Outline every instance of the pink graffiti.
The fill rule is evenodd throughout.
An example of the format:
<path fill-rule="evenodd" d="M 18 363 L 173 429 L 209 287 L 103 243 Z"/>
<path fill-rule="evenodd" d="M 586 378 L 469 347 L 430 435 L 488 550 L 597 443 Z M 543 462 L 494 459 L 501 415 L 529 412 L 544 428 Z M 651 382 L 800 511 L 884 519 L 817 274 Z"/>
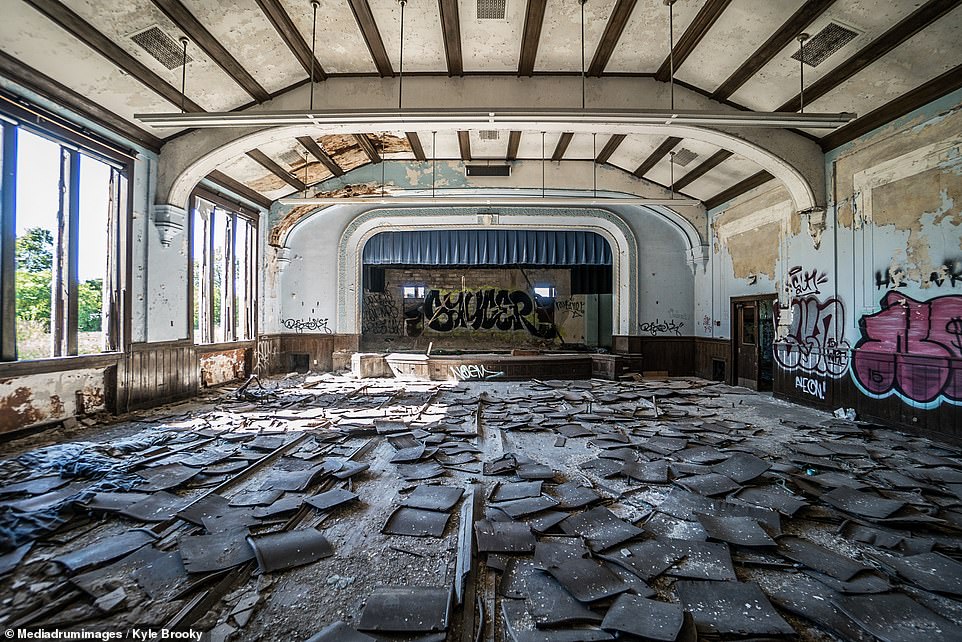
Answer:
<path fill-rule="evenodd" d="M 815 296 L 794 297 L 790 308 L 792 321 L 789 333 L 774 345 L 774 356 L 777 363 L 785 370 L 801 370 L 806 373 L 837 378 L 844 374 L 849 365 L 849 343 L 842 338 L 845 325 L 844 308 L 842 302 L 834 296 L 821 303 Z M 776 322 L 783 312 L 776 308 Z"/>
<path fill-rule="evenodd" d="M 920 302 L 896 291 L 890 291 L 881 299 L 879 312 L 864 316 L 860 321 L 862 338 L 856 346 L 853 373 L 857 381 L 868 393 L 881 395 L 898 392 L 910 400 L 921 403 L 939 402 L 943 397 L 955 401 L 962 401 L 962 296 L 951 295 Z"/>

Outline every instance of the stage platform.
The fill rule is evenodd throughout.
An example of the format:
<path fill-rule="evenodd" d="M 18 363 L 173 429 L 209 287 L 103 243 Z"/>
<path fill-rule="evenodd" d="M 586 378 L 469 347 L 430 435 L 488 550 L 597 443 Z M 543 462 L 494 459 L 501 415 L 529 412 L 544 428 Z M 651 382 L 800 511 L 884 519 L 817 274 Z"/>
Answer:
<path fill-rule="evenodd" d="M 384 357 L 395 377 L 402 380 L 463 381 L 552 379 L 572 380 L 595 378 L 615 379 L 630 372 L 642 373 L 642 355 L 626 355 L 552 352 L 532 354 L 488 353 L 471 353 L 428 355 L 421 353 L 392 353 Z"/>

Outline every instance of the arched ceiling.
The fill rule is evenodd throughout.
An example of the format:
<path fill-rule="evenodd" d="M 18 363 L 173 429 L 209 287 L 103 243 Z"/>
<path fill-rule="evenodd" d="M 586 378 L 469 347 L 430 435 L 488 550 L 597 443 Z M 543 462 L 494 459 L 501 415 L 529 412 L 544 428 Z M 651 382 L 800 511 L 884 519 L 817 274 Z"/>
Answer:
<path fill-rule="evenodd" d="M 0 75 L 73 108 L 154 149 L 179 132 L 145 128 L 133 114 L 147 112 L 240 110 L 265 102 L 306 82 L 313 68 L 320 92 L 332 77 L 396 77 L 400 71 L 400 7 L 395 0 L 322 0 L 318 11 L 316 53 L 311 53 L 312 8 L 306 0 L 6 0 L 0 28 Z M 798 111 L 799 87 L 796 34 L 812 33 L 810 55 L 825 54 L 805 65 L 807 111 L 857 112 L 861 118 L 839 130 L 797 132 L 829 149 L 962 85 L 962 1 L 943 0 L 677 0 L 674 19 L 674 61 L 676 82 L 721 104 L 756 111 Z M 463 75 L 576 76 L 582 72 L 581 5 L 574 0 L 409 0 L 405 6 L 404 73 L 441 79 Z M 274 141 L 228 160 L 208 177 L 263 204 L 309 185 L 383 157 L 391 159 L 541 159 L 543 142 L 537 132 L 495 131 L 438 132 L 435 149 L 429 132 L 313 136 Z M 673 176 L 680 191 L 711 204 L 770 179 L 762 167 L 728 150 L 698 140 L 651 135 L 596 137 L 577 131 L 545 136 L 545 155 L 555 160 L 596 160 L 665 186 Z M 585 4 L 584 63 L 590 77 L 641 76 L 669 80 L 668 10 L 661 0 L 590 0 Z M 179 37 L 189 37 L 186 98 L 180 94 L 182 67 Z"/>

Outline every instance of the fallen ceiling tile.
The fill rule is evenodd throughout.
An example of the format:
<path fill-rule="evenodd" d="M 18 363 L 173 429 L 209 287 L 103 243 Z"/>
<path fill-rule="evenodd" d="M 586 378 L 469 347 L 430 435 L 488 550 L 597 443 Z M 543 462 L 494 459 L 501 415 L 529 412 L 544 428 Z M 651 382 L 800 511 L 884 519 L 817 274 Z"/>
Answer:
<path fill-rule="evenodd" d="M 420 485 L 406 498 L 402 501 L 400 505 L 415 508 L 438 511 L 450 511 L 462 497 L 464 491 L 460 488 L 432 485 Z"/>
<path fill-rule="evenodd" d="M 962 628 L 901 593 L 886 593 L 888 594 L 843 596 L 834 598 L 832 603 L 867 632 L 885 642 L 917 642 L 922 639 L 931 642 L 946 642 L 962 640 Z"/>
<path fill-rule="evenodd" d="M 448 627 L 448 622 L 451 598 L 450 588 L 420 587 L 379 587 L 369 596 L 361 611 L 357 628 L 362 631 L 410 633 L 445 631 Z"/>
<path fill-rule="evenodd" d="M 564 561 L 555 566 L 549 566 L 547 570 L 561 585 L 579 601 L 588 603 L 612 597 L 630 589 L 616 574 L 594 560 L 576 557 Z"/>
<path fill-rule="evenodd" d="M 405 507 L 403 506 L 396 509 L 389 517 L 381 532 L 388 534 L 421 537 L 442 537 L 450 517 L 449 513 Z"/>
<path fill-rule="evenodd" d="M 613 630 L 641 637 L 645 639 L 672 642 L 677 639 L 684 623 L 684 611 L 679 605 L 628 595 L 620 595 L 607 612 L 601 625 L 603 629 Z"/>
<path fill-rule="evenodd" d="M 232 531 L 223 531 L 209 535 L 189 536 L 183 537 L 178 540 L 179 551 L 183 560 L 184 566 L 188 573 L 205 573 L 219 571 L 237 566 L 254 558 L 254 552 L 247 540 L 249 533 L 246 528 Z"/>
<path fill-rule="evenodd" d="M 760 588 L 755 583 L 731 582 L 694 581 L 684 580 L 677 583 L 675 589 L 682 606 L 692 614 L 700 634 L 739 636 L 795 635 L 795 631 L 776 611 Z"/>
<path fill-rule="evenodd" d="M 308 564 L 333 555 L 334 550 L 327 538 L 314 528 L 308 528 L 248 537 L 248 541 L 254 551 L 257 562 L 261 572 L 266 573 Z"/>

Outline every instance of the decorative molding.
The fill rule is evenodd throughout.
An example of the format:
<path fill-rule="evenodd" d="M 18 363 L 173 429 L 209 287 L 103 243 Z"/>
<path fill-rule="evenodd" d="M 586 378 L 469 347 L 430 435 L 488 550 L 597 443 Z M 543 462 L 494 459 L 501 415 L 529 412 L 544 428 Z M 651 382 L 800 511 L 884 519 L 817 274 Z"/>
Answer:
<path fill-rule="evenodd" d="M 158 232 L 162 247 L 169 247 L 173 239 L 185 229 L 186 213 L 185 209 L 174 205 L 164 204 L 159 204 L 153 206 L 153 223 Z"/>

